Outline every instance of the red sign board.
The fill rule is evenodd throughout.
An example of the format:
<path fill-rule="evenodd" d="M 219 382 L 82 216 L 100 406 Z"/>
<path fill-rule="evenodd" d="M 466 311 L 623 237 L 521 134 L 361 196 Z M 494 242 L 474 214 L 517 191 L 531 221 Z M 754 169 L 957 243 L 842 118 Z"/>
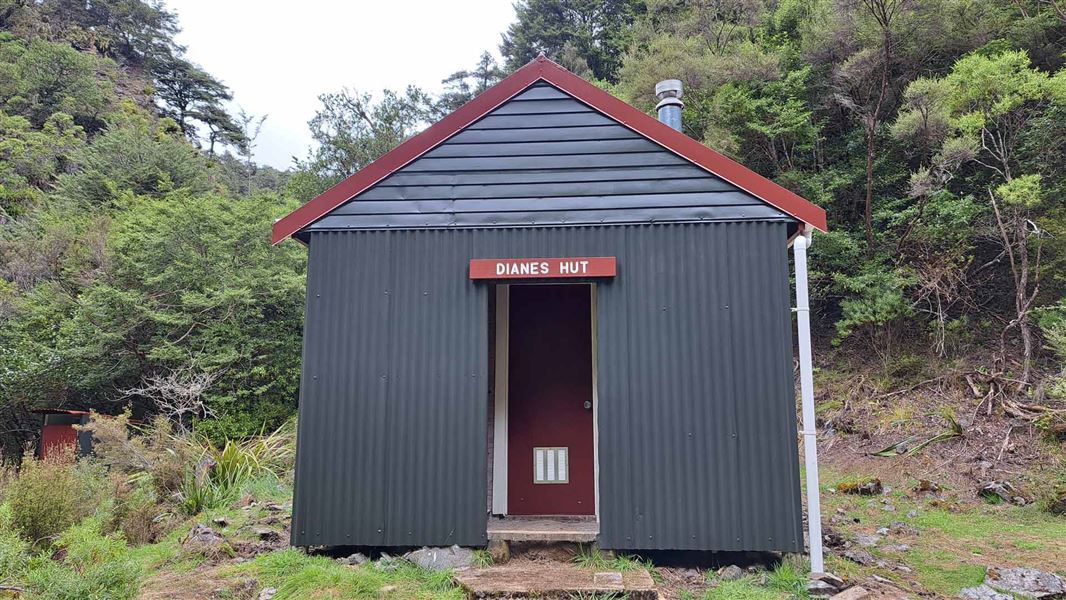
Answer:
<path fill-rule="evenodd" d="M 574 258 L 527 258 L 505 259 L 474 259 L 470 261 L 470 279 L 525 279 L 615 277 L 617 268 L 615 257 L 576 257 Z"/>

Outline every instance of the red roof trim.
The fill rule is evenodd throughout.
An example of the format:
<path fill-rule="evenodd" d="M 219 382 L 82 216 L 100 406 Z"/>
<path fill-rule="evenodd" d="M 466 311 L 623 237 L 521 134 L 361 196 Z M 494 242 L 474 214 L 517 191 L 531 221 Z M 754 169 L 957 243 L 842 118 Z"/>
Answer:
<path fill-rule="evenodd" d="M 827 229 L 825 211 L 794 193 L 677 131 L 593 85 L 546 58 L 540 56 L 421 133 L 408 140 L 275 223 L 273 227 L 272 243 L 276 244 L 299 231 L 461 131 L 537 81 L 544 80 L 638 133 L 801 221 L 823 231 Z"/>

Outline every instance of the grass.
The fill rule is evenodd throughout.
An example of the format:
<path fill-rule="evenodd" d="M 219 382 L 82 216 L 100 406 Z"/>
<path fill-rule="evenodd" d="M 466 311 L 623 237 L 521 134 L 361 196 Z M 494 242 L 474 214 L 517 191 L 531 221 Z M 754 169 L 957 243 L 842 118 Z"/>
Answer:
<path fill-rule="evenodd" d="M 479 568 L 484 568 L 492 566 L 494 562 L 490 552 L 485 549 L 476 549 L 473 554 L 473 565 Z"/>
<path fill-rule="evenodd" d="M 743 578 L 737 580 L 721 582 L 718 586 L 707 591 L 704 598 L 708 600 L 780 600 L 789 596 L 785 593 L 758 585 L 753 578 Z"/>
<path fill-rule="evenodd" d="M 641 569 L 647 569 L 652 572 L 654 567 L 651 562 L 633 555 L 616 555 L 606 554 L 590 546 L 582 546 L 572 561 L 580 567 L 606 571 L 633 571 Z"/>
<path fill-rule="evenodd" d="M 226 574 L 252 576 L 265 585 L 273 586 L 279 590 L 275 600 L 365 597 L 440 598 L 458 600 L 465 597 L 461 590 L 453 584 L 450 572 L 431 572 L 400 561 L 386 569 L 370 563 L 355 567 L 342 565 L 327 557 L 307 555 L 295 549 L 288 549 L 258 556 L 250 562 L 227 569 Z"/>
<path fill-rule="evenodd" d="M 836 529 L 852 535 L 858 531 L 868 534 L 901 521 L 916 528 L 918 535 L 890 534 L 881 545 L 906 543 L 911 549 L 901 552 L 887 552 L 881 546 L 867 549 L 875 556 L 888 562 L 890 567 L 862 566 L 835 556 L 827 556 L 827 568 L 848 580 L 876 574 L 910 587 L 917 586 L 943 596 L 955 596 L 961 589 L 978 585 L 983 581 L 986 567 L 1026 566 L 1048 571 L 1063 571 L 1061 556 L 1066 555 L 1066 519 L 1048 514 L 1036 506 L 991 505 L 967 498 L 952 500 L 938 504 L 930 500 L 915 499 L 904 492 L 910 485 L 901 485 L 891 493 L 878 497 L 866 497 L 827 492 L 832 488 L 854 477 L 828 472 L 823 479 L 823 514 L 827 520 L 842 508 L 847 521 L 836 525 Z M 896 508 L 891 513 L 882 509 L 881 498 L 888 498 Z M 891 567 L 900 562 L 914 570 L 906 574 Z M 913 518 L 906 516 L 912 511 L 917 512 Z M 849 521 L 858 518 L 858 525 Z"/>

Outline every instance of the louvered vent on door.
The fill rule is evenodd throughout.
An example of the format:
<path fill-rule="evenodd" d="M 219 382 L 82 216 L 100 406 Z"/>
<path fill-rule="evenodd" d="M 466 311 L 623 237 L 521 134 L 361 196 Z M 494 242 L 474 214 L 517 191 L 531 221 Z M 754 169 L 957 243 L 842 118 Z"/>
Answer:
<path fill-rule="evenodd" d="M 534 447 L 534 484 L 563 484 L 568 483 L 568 447 Z"/>

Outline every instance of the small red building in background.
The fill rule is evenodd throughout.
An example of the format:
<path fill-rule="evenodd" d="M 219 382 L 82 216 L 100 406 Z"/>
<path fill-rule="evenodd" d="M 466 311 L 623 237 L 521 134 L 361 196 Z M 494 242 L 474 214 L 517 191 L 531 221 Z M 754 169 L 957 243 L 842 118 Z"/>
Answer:
<path fill-rule="evenodd" d="M 91 434 L 85 431 L 79 432 L 73 426 L 88 424 L 90 417 L 90 413 L 86 411 L 62 409 L 38 409 L 31 412 L 43 415 L 43 419 L 38 454 L 39 458 L 44 459 L 65 447 L 75 446 L 77 455 L 83 456 L 91 453 Z"/>

